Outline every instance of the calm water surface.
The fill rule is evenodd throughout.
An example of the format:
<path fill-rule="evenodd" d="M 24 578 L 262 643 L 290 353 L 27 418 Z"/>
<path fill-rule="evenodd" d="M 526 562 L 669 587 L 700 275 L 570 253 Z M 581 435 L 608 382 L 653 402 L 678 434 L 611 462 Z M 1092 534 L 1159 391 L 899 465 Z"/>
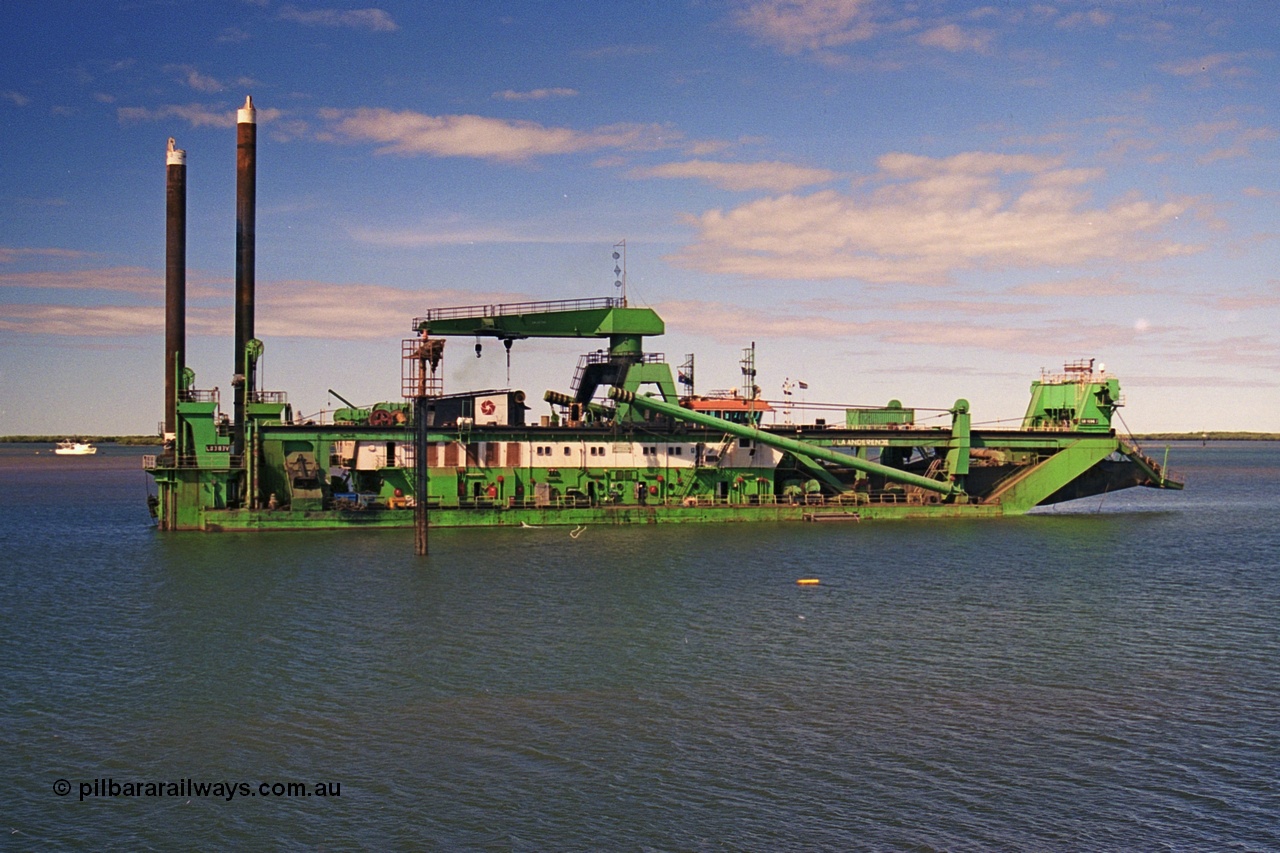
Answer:
<path fill-rule="evenodd" d="M 1191 479 L 1186 493 L 1134 490 L 1019 519 L 976 522 L 590 528 L 573 540 L 565 529 L 433 532 L 429 559 L 414 558 L 411 533 L 159 534 L 148 524 L 140 450 L 106 447 L 94 458 L 56 458 L 43 448 L 0 445 L 0 661 L 0 847 L 19 849 L 320 849 L 559 850 L 1278 850 L 1280 842 L 1280 445 L 1223 443 L 1175 446 L 1170 464 Z M 173 783 L 239 784 L 235 795 L 79 796 L 94 781 Z M 269 797 L 271 783 L 340 786 L 340 796 Z"/>

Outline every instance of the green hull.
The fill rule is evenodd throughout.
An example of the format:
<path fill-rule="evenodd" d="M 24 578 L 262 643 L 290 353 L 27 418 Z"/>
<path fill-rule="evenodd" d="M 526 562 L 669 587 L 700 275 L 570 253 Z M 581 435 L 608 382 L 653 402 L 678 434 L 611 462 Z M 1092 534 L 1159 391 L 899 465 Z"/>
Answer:
<path fill-rule="evenodd" d="M 941 463 L 957 440 L 952 431 L 824 431 L 805 437 L 803 447 L 785 452 L 765 445 L 783 439 L 755 429 L 748 438 L 703 430 L 668 431 L 657 442 L 652 434 L 624 435 L 614 431 L 498 427 L 459 433 L 430 432 L 427 514 L 429 527 L 558 526 L 674 523 L 824 522 L 994 517 L 1023 514 L 1034 507 L 1142 485 L 1176 485 L 1148 468 L 1150 463 L 1113 435 L 1008 431 L 965 435 L 971 464 L 964 479 L 967 490 L 939 491 L 959 481 L 946 475 Z M 178 465 L 162 456 L 148 462 L 159 488 L 155 506 L 161 529 L 215 531 L 413 527 L 414 470 L 404 459 L 414 445 L 402 430 L 264 425 L 253 431 L 256 462 L 248 467 L 214 463 Z M 829 488 L 796 458 L 805 449 L 854 464 L 823 469 L 841 488 Z M 881 461 L 899 460 L 901 470 L 863 460 L 873 448 Z M 913 485 L 926 476 L 943 477 L 938 490 Z M 645 465 L 608 464 L 618 460 L 646 459 Z M 330 471 L 344 471 L 343 483 L 329 482 Z M 716 449 L 716 465 L 707 464 L 710 446 Z M 577 454 L 573 464 L 564 464 L 567 449 Z"/>
<path fill-rule="evenodd" d="M 1002 506 L 963 505 L 850 507 L 833 504 L 793 505 L 782 504 L 767 506 L 664 506 L 592 507 L 549 509 L 525 508 L 478 508 L 431 510 L 428 524 L 433 528 L 491 527 L 563 527 L 671 523 L 745 523 L 778 522 L 857 523 L 861 521 L 988 518 L 1006 515 Z M 206 532 L 234 532 L 349 529 L 405 529 L 414 525 L 413 510 L 372 509 L 346 512 L 308 512 L 245 510 L 205 510 L 194 528 Z"/>

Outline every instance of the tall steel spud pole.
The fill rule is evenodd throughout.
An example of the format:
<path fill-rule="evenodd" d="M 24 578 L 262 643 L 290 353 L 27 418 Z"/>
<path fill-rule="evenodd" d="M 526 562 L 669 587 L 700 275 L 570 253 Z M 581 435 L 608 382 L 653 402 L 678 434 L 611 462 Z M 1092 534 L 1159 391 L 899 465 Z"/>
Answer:
<path fill-rule="evenodd" d="M 414 400 L 414 419 L 416 430 L 415 469 L 415 498 L 414 511 L 415 533 L 415 555 L 424 556 L 428 554 L 428 463 L 427 454 L 428 450 L 427 397 L 420 393 Z"/>
<path fill-rule="evenodd" d="M 248 342 L 254 338 L 254 306 L 256 174 L 256 113 L 251 97 L 247 97 L 244 105 L 237 113 L 236 261 L 235 328 L 234 409 L 234 455 L 242 456 L 245 450 L 247 399 L 254 382 L 247 361 Z"/>
<path fill-rule="evenodd" d="M 166 442 L 176 441 L 178 388 L 185 365 L 186 225 L 186 152 L 175 147 L 175 141 L 172 137 L 168 139 L 166 159 L 166 284 L 164 438 Z M 173 453 L 181 451 L 174 443 Z"/>

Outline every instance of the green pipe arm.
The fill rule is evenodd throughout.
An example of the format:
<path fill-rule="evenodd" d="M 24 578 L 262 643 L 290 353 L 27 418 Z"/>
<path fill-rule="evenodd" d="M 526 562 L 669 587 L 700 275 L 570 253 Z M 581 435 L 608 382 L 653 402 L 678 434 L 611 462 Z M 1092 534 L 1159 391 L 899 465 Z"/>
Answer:
<path fill-rule="evenodd" d="M 651 397 L 638 395 L 615 387 L 608 392 L 611 399 L 680 420 L 705 426 L 783 450 L 799 457 L 818 459 L 880 476 L 891 481 L 914 486 L 948 496 L 962 494 L 963 490 L 951 483 L 932 479 L 908 472 L 864 460 L 806 442 L 777 435 L 694 411 Z"/>

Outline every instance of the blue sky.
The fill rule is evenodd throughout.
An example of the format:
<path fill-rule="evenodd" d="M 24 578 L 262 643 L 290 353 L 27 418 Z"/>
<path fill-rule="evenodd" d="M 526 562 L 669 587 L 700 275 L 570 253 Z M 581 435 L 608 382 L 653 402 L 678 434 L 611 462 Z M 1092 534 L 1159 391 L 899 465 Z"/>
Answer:
<path fill-rule="evenodd" d="M 754 342 L 764 396 L 778 399 L 785 379 L 806 381 L 806 400 L 943 407 L 967 397 L 977 424 L 1021 416 L 1030 380 L 1068 360 L 1096 357 L 1122 380 L 1132 430 L 1280 430 L 1280 221 L 1279 6 L 1262 2 L 890 2 L 886 0 L 670 0 L 666 2 L 277 2 L 273 0 L 48 2 L 0 6 L 0 433 L 152 433 L 162 416 L 165 150 L 170 135 L 188 154 L 188 358 L 200 388 L 230 389 L 235 247 L 235 111 L 250 94 L 258 110 L 257 335 L 264 340 L 263 387 L 284 390 L 303 415 L 339 404 L 328 388 L 361 405 L 399 396 L 399 341 L 429 307 L 613 295 L 613 244 L 626 239 L 631 303 L 656 308 L 668 333 L 650 344 L 674 363 L 695 352 L 699 390 L 738 386 L 740 350 Z M 509 385 L 529 391 L 567 390 L 582 342 L 516 342 Z M 468 339 L 446 349 L 446 391 L 508 386 L 501 346 L 476 359 Z"/>

